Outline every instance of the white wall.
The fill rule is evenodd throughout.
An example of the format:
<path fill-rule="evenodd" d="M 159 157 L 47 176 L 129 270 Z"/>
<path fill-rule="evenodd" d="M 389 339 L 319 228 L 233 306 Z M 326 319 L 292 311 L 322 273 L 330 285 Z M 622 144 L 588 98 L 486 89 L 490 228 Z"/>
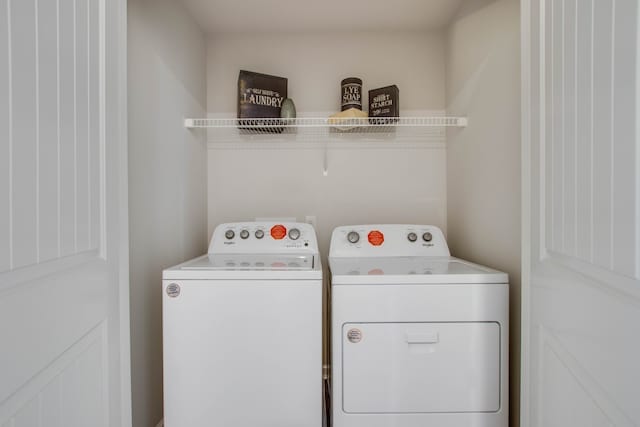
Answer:
<path fill-rule="evenodd" d="M 449 114 L 469 116 L 469 126 L 461 131 L 448 131 L 447 156 L 448 241 L 454 255 L 508 272 L 510 277 L 510 348 L 511 426 L 518 426 L 519 398 L 520 319 L 520 77 L 519 1 L 515 0 L 469 2 L 460 11 L 447 33 L 447 102 Z"/>
<path fill-rule="evenodd" d="M 162 358 L 161 273 L 164 268 L 200 254 L 206 250 L 206 147 L 202 137 L 183 129 L 184 116 L 200 117 L 205 114 L 206 98 L 206 52 L 204 36 L 178 0 L 130 0 L 128 8 L 129 51 L 128 55 L 129 87 L 129 152 L 131 323 L 133 426 L 155 426 L 162 417 Z"/>
<path fill-rule="evenodd" d="M 399 86 L 401 110 L 445 109 L 444 70 L 444 34 L 440 32 L 425 33 L 415 32 L 379 32 L 375 33 L 307 33 L 275 34 L 243 33 L 213 34 L 208 37 L 207 89 L 208 113 L 237 113 L 237 85 L 238 71 L 242 69 L 287 77 L 289 97 L 295 101 L 298 112 L 339 111 L 341 78 L 355 76 L 363 79 L 364 102 L 367 102 L 367 90 L 393 84 Z"/>
<path fill-rule="evenodd" d="M 226 148 L 209 148 L 208 167 L 209 234 L 217 224 L 227 221 L 252 220 L 258 216 L 294 216 L 301 220 L 307 215 L 317 215 L 317 228 L 322 252 L 327 254 L 329 236 L 333 227 L 344 224 L 385 222 L 430 223 L 446 228 L 446 160 L 444 144 L 436 147 L 410 143 L 407 148 L 381 147 L 329 149 L 329 175 L 322 176 L 323 149 L 299 149 L 288 147 L 266 148 L 257 142 Z M 343 77 L 356 76 L 363 78 L 365 98 L 368 89 L 396 83 L 399 87 L 401 115 L 410 110 L 443 110 L 445 105 L 444 54 L 444 33 L 269 34 L 212 34 L 208 40 L 208 111 L 210 115 L 236 114 L 238 70 L 244 69 L 288 77 L 289 96 L 294 99 L 299 113 L 323 111 L 325 115 L 339 110 L 340 82 Z M 209 132 L 209 142 L 216 142 L 216 132 Z"/>
<path fill-rule="evenodd" d="M 317 215 L 317 229 L 321 251 L 325 256 L 328 252 L 330 232 L 338 225 L 365 223 L 430 223 L 446 229 L 446 192 L 445 149 L 336 149 L 329 152 L 328 175 L 324 177 L 322 172 L 323 154 L 321 150 L 265 148 L 252 150 L 214 149 L 209 151 L 209 222 L 210 234 L 218 223 L 252 219 L 256 217 L 275 217 L 290 216 L 302 221 L 306 215 Z"/>

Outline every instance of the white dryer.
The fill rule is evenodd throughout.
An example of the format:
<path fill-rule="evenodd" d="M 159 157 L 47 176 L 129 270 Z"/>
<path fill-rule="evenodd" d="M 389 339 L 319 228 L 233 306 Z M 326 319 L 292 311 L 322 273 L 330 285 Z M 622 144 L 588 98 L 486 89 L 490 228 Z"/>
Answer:
<path fill-rule="evenodd" d="M 508 427 L 508 276 L 504 273 L 451 257 L 443 233 L 437 227 L 416 225 L 362 225 L 336 228 L 332 234 L 329 262 L 331 272 L 332 310 L 332 415 L 334 427 Z"/>
<path fill-rule="evenodd" d="M 208 254 L 163 271 L 164 416 L 166 427 L 232 426 L 237 427 L 321 427 L 322 420 L 322 271 L 315 232 L 309 224 L 287 223 L 277 224 L 259 222 L 224 224 L 218 226 L 213 233 Z"/>

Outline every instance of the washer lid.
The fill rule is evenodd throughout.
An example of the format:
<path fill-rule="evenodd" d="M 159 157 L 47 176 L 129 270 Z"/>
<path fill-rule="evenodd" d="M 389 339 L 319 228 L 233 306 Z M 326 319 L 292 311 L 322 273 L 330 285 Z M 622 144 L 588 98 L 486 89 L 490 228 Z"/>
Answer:
<path fill-rule="evenodd" d="M 210 279 L 249 280 L 290 280 L 297 279 L 304 280 L 321 278 L 322 268 L 318 254 L 208 254 L 164 270 L 162 279 L 206 280 Z"/>
<path fill-rule="evenodd" d="M 261 271 L 270 270 L 313 270 L 314 266 L 314 256 L 307 254 L 286 254 L 282 255 L 274 254 L 210 254 L 187 263 L 180 265 L 181 270 L 227 270 L 231 271 L 242 270 L 240 271 L 255 270 Z"/>
<path fill-rule="evenodd" d="M 508 283 L 508 277 L 505 273 L 452 257 L 386 257 L 384 258 L 330 258 L 329 262 L 333 285 L 384 284 L 432 284 L 449 283 L 453 284 L 478 283 Z"/>

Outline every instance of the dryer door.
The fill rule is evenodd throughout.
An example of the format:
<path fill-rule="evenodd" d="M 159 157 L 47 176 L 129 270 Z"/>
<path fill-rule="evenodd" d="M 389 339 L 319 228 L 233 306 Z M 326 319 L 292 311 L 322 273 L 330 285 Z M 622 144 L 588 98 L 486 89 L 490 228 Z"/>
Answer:
<path fill-rule="evenodd" d="M 347 413 L 440 413 L 497 412 L 500 408 L 500 326 L 497 322 L 431 322 L 427 323 L 348 323 L 343 325 L 342 336 L 343 356 L 343 411 Z"/>

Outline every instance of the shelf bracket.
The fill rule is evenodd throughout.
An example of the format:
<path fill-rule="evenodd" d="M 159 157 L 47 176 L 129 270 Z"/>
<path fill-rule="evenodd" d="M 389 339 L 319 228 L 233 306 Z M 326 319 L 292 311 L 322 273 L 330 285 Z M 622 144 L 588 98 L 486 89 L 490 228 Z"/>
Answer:
<path fill-rule="evenodd" d="M 328 176 L 328 143 L 325 142 L 323 152 L 323 169 L 322 171 L 324 177 Z"/>

